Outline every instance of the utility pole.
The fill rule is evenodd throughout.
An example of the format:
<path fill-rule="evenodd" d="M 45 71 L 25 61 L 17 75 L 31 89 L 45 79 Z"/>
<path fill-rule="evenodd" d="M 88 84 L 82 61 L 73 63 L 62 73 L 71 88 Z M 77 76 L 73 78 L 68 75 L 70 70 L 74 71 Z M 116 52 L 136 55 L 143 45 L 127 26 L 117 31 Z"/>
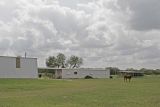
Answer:
<path fill-rule="evenodd" d="M 27 55 L 27 54 L 25 51 L 25 59 Z"/>

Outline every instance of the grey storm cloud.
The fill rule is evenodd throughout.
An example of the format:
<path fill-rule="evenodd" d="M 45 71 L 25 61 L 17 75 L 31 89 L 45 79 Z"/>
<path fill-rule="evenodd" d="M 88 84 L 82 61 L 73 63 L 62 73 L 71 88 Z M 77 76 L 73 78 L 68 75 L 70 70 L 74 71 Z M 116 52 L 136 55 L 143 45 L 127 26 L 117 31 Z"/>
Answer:
<path fill-rule="evenodd" d="M 145 31 L 149 30 L 160 29 L 160 14 L 159 10 L 160 8 L 160 4 L 159 0 L 121 0 L 123 1 L 118 1 L 121 8 L 122 6 L 122 9 L 129 9 L 131 13 L 129 22 L 130 22 L 130 25 L 133 29 L 138 30 L 145 30 Z"/>
<path fill-rule="evenodd" d="M 159 38 L 160 30 L 160 16 L 159 12 L 160 4 L 158 0 L 11 0 L 0 0 L 0 49 L 1 55 L 24 55 L 24 52 L 27 52 L 27 55 L 31 57 L 37 57 L 39 66 L 45 66 L 45 59 L 51 55 L 56 55 L 59 51 L 69 56 L 73 54 L 80 56 L 84 59 L 84 63 L 83 67 L 99 67 L 116 66 L 122 68 L 131 67 L 142 68 L 140 67 L 156 68 L 160 66 L 158 62 L 160 59 L 160 36 Z"/>

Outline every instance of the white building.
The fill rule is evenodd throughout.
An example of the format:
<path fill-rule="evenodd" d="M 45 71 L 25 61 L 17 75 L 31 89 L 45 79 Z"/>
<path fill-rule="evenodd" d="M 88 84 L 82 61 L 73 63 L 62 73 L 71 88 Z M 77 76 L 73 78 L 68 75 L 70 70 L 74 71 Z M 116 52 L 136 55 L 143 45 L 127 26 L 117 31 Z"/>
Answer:
<path fill-rule="evenodd" d="M 88 75 L 89 76 L 90 76 L 94 78 L 109 78 L 110 74 L 109 70 L 104 69 L 100 68 L 80 68 L 78 69 L 62 69 L 62 78 L 83 78 Z"/>
<path fill-rule="evenodd" d="M 32 58 L 16 57 L 0 56 L 0 78 L 38 78 L 37 60 L 37 58 Z"/>
<path fill-rule="evenodd" d="M 83 78 L 88 75 L 88 76 L 92 76 L 94 78 L 109 78 L 110 76 L 110 71 L 109 69 L 97 68 L 81 68 L 73 69 L 61 68 L 63 69 L 59 68 L 61 69 L 51 68 L 38 68 L 42 70 L 47 70 L 47 69 L 51 71 L 49 72 L 53 72 L 50 70 L 53 70 L 54 75 L 55 73 L 54 78 L 57 78 L 67 79 L 72 78 Z"/>

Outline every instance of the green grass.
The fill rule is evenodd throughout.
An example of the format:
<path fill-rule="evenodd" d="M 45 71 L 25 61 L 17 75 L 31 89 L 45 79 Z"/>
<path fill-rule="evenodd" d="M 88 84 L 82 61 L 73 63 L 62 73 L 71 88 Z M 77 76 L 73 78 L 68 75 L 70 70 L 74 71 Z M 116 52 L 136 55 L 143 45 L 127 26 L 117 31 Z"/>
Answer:
<path fill-rule="evenodd" d="M 160 76 L 149 76 L 151 77 L 135 78 L 129 83 L 125 83 L 123 82 L 123 78 L 105 79 L 101 79 L 85 80 L 81 79 L 75 80 L 47 80 L 41 79 L 37 80 L 27 79 L 0 79 L 0 107 L 160 107 Z"/>

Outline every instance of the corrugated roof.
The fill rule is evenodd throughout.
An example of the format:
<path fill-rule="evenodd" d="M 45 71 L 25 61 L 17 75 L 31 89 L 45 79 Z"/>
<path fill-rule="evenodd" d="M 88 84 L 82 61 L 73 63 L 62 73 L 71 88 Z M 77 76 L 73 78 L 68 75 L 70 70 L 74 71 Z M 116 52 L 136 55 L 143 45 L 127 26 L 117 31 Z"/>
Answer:
<path fill-rule="evenodd" d="M 141 73 L 143 72 L 135 71 L 130 71 L 124 70 L 119 72 L 131 73 Z"/>
<path fill-rule="evenodd" d="M 54 70 L 59 69 L 68 69 L 66 70 L 70 69 L 73 70 L 71 69 L 75 70 L 80 69 L 84 70 L 82 69 L 87 70 L 107 70 L 104 68 L 57 68 L 45 67 L 38 67 L 38 69 L 56 69 Z"/>

